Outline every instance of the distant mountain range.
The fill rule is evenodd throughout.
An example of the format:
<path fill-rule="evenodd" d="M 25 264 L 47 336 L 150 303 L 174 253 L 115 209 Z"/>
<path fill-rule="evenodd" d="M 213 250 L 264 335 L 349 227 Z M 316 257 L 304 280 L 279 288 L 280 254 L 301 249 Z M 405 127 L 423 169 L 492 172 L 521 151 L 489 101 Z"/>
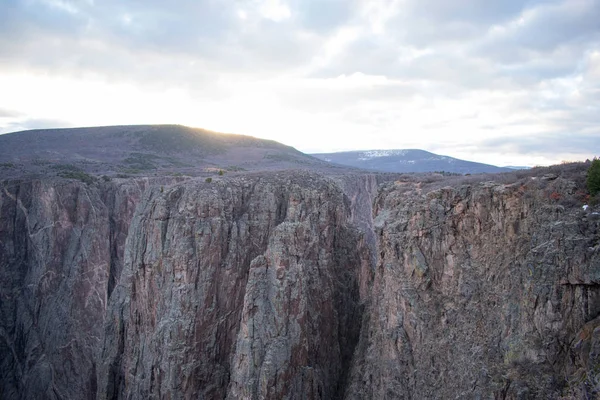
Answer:
<path fill-rule="evenodd" d="M 500 168 L 496 166 L 462 160 L 415 149 L 357 151 L 309 155 L 277 142 L 241 135 L 225 134 L 177 125 L 136 125 L 80 128 L 31 130 L 0 135 L 0 178 L 15 178 L 21 176 L 43 176 L 50 175 L 82 177 L 86 174 L 124 177 L 129 176 L 150 176 L 179 174 L 195 176 L 215 173 L 296 169 L 307 169 L 342 173 L 352 168 L 377 171 L 401 173 L 441 171 L 460 174 L 491 173 L 511 171 L 519 167 Z"/>
<path fill-rule="evenodd" d="M 97 175 L 142 176 L 172 174 L 197 175 L 220 171 L 227 172 L 275 170 L 304 168 L 321 169 L 339 169 L 341 168 L 312 157 L 293 148 L 271 140 L 260 139 L 249 136 L 220 133 L 177 125 L 133 125 L 100 127 L 31 130 L 0 135 L 0 178 L 8 178 L 26 175 L 46 175 L 53 172 L 59 175 L 74 176 L 83 172 Z"/>
<path fill-rule="evenodd" d="M 467 174 L 508 172 L 516 168 L 501 167 L 480 163 L 468 161 L 441 155 L 418 149 L 401 149 L 397 150 L 380 150 L 358 151 L 312 154 L 312 156 L 328 162 L 369 170 L 401 173 L 442 171 L 452 173 Z"/>

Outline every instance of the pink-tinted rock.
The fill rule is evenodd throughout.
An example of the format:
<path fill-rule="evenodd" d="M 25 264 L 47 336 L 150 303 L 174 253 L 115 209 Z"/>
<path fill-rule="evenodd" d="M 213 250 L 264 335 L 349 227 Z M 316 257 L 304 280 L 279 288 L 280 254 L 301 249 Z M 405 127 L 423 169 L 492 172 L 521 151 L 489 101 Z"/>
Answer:
<path fill-rule="evenodd" d="M 139 398 L 332 398 L 341 396 L 354 348 L 358 338 L 362 310 L 359 291 L 359 270 L 370 263 L 369 251 L 359 232 L 349 224 L 350 205 L 339 188 L 330 181 L 310 174 L 284 174 L 257 179 L 238 179 L 180 186 L 161 193 L 157 190 L 148 191 L 133 221 L 126 253 L 126 269 L 111 302 L 107 337 L 101 383 L 102 397 L 123 393 Z"/>
<path fill-rule="evenodd" d="M 392 176 L 355 173 L 325 176 L 312 172 L 280 172 L 221 177 L 208 183 L 201 179 L 137 179 L 87 184 L 63 179 L 2 182 L 0 193 L 0 399 L 393 399 L 483 398 L 512 399 L 592 398 L 598 395 L 600 287 L 599 220 L 573 199 L 578 184 L 559 174 L 552 180 L 513 176 L 440 182 L 405 176 L 391 183 Z"/>

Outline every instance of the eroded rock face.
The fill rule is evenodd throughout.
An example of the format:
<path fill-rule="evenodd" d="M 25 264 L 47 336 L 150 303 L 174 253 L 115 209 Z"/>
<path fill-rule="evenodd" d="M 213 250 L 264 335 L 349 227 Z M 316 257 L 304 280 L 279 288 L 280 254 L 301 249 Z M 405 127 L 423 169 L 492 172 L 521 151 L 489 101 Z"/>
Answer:
<path fill-rule="evenodd" d="M 34 399 L 55 398 L 94 398 L 97 390 L 97 370 L 98 356 L 104 341 L 104 317 L 113 282 L 117 281 L 122 267 L 122 251 L 130 222 L 138 199 L 144 189 L 144 182 L 94 187 L 71 181 L 7 182 L 0 187 L 0 363 L 1 397 L 9 399 L 20 398 Z"/>
<path fill-rule="evenodd" d="M 356 174 L 329 178 L 306 172 L 285 172 L 178 182 L 121 181 L 90 185 L 64 180 L 4 183 L 0 188 L 0 398 L 36 399 L 53 398 L 290 399 L 593 398 L 600 373 L 600 292 L 599 219 L 591 211 L 557 202 L 577 186 L 562 177 L 504 184 L 478 182 L 438 188 L 409 180 L 387 183 L 381 176 Z"/>
<path fill-rule="evenodd" d="M 148 192 L 133 221 L 126 253 L 126 269 L 111 301 L 103 367 L 101 371 L 101 398 L 131 397 L 136 398 L 340 398 L 360 329 L 361 313 L 359 270 L 370 263 L 369 251 L 359 232 L 349 224 L 350 205 L 339 189 L 330 181 L 309 174 L 253 179 L 238 179 L 176 187 L 164 193 L 155 190 Z"/>
<path fill-rule="evenodd" d="M 549 200 L 544 191 L 522 185 L 480 184 L 454 188 L 448 187 L 428 192 L 418 187 L 399 182 L 384 187 L 375 203 L 379 255 L 368 316 L 346 398 L 393 398 L 414 399 L 437 398 L 557 398 L 568 389 L 564 377 L 570 375 L 573 338 L 581 327 L 600 313 L 600 258 L 598 248 L 599 221 L 590 218 L 579 208 L 568 209 Z M 554 182 L 558 194 L 564 181 Z M 589 361 L 589 351 L 580 359 Z"/>

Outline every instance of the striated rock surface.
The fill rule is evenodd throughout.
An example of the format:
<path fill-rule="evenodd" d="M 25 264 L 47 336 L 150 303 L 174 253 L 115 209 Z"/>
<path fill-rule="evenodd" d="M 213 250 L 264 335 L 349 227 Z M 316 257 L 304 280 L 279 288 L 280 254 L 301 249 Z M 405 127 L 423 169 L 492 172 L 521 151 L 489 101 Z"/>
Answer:
<path fill-rule="evenodd" d="M 144 181 L 102 186 L 87 186 L 75 181 L 55 180 L 51 181 L 5 182 L 0 188 L 0 396 L 7 399 L 21 398 L 36 399 L 93 398 L 97 388 L 97 356 L 103 344 L 104 332 L 103 324 L 108 300 L 122 268 L 122 255 L 128 228 L 138 199 L 144 189 Z"/>
<path fill-rule="evenodd" d="M 308 172 L 261 173 L 205 180 L 117 180 L 91 184 L 61 179 L 7 182 L 0 184 L 0 399 L 438 399 L 442 398 L 551 399 L 594 398 L 600 389 L 600 219 L 592 207 L 585 211 L 577 198 L 584 172 L 582 167 L 574 173 L 535 176 L 536 172 L 496 177 L 498 182 L 480 182 L 481 178 L 422 182 L 406 175 L 388 183 L 392 176 L 361 174 L 326 176 Z"/>
<path fill-rule="evenodd" d="M 174 187 L 167 191 L 152 190 L 147 193 L 133 221 L 125 257 L 126 268 L 111 300 L 100 380 L 100 398 L 120 397 L 125 393 L 134 398 L 340 398 L 360 328 L 361 310 L 359 269 L 370 262 L 369 252 L 358 231 L 349 224 L 350 205 L 333 182 L 311 175 L 282 176 L 251 179 L 244 178 Z"/>
<path fill-rule="evenodd" d="M 568 195 L 573 189 L 573 182 L 560 179 L 544 190 L 534 181 L 512 184 L 485 183 L 428 190 L 420 184 L 415 185 L 399 182 L 383 187 L 375 203 L 375 223 L 379 254 L 371 296 L 370 306 L 354 366 L 347 398 L 394 398 L 405 399 L 450 398 L 546 399 L 572 395 L 578 382 L 568 382 L 572 371 L 571 358 L 577 332 L 586 323 L 600 314 L 600 281 L 599 222 L 578 207 L 567 208 L 548 198 Z M 587 353 L 580 355 L 580 363 L 589 369 L 593 363 L 598 374 L 597 355 L 589 353 L 590 347 L 597 349 L 597 321 L 582 339 L 588 341 Z"/>

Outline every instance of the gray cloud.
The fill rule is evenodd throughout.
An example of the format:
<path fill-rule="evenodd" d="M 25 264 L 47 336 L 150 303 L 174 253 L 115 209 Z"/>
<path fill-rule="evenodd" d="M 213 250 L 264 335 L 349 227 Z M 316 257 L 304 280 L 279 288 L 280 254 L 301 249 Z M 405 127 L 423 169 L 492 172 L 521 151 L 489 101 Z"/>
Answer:
<path fill-rule="evenodd" d="M 454 43 L 461 45 L 470 42 L 484 34 L 491 25 L 504 23 L 518 14 L 531 3 L 521 0 L 496 1 L 492 2 L 483 0 L 461 0 L 452 2 L 441 0 L 408 0 L 388 26 L 393 36 L 401 38 L 403 42 L 420 47 L 429 47 Z"/>
<path fill-rule="evenodd" d="M 338 0 L 289 2 L 293 17 L 278 23 L 254 16 L 251 10 L 256 9 L 256 1 L 179 1 L 175 6 L 158 0 L 125 2 L 114 0 L 100 2 L 70 1 L 70 10 L 52 5 L 52 0 L 32 2 L 10 0 L 0 5 L 0 60 L 26 67 L 74 71 L 95 71 L 118 77 L 149 80 L 153 75 L 169 81 L 205 82 L 213 80 L 209 71 L 265 75 L 279 73 L 309 63 L 326 37 L 345 24 L 365 24 L 358 16 L 359 2 Z M 334 76 L 358 72 L 410 79 L 427 79 L 471 87 L 535 84 L 541 80 L 564 75 L 573 71 L 590 42 L 599 39 L 600 1 L 563 2 L 551 1 L 526 2 L 513 0 L 500 2 L 465 0 L 449 3 L 444 0 L 410 0 L 402 4 L 381 35 L 365 31 L 336 58 L 312 76 Z M 247 10 L 248 20 L 239 19 L 239 10 Z M 420 49 L 428 52 L 412 57 L 406 54 Z M 527 16 L 522 24 L 514 24 L 522 16 Z M 492 26 L 498 26 L 497 34 L 490 34 Z"/>
<path fill-rule="evenodd" d="M 486 26 L 493 23 L 497 23 L 509 19 L 522 10 L 530 3 L 522 0 L 509 0 L 498 2 L 493 2 L 482 0 L 461 0 L 450 2 L 439 0 L 421 0 L 408 2 L 408 14 L 412 17 L 417 16 L 421 18 L 441 23 L 454 22 L 462 22 L 472 25 Z"/>
<path fill-rule="evenodd" d="M 11 122 L 0 127 L 0 134 L 35 129 L 62 128 L 75 126 L 68 121 L 55 119 L 33 118 L 28 118 L 30 119 L 25 119 Z"/>
<path fill-rule="evenodd" d="M 478 148 L 486 150 L 503 151 L 515 153 L 551 154 L 562 153 L 587 153 L 600 148 L 600 129 L 593 134 L 574 134 L 570 132 L 560 132 L 544 133 L 536 135 L 517 137 L 498 137 L 491 139 L 484 140 L 478 143 Z"/>
<path fill-rule="evenodd" d="M 219 100 L 236 94 L 235 81 L 250 82 L 293 76 L 295 80 L 307 79 L 307 86 L 295 85 L 268 88 L 281 105 L 310 114 L 334 113 L 347 122 L 384 129 L 402 120 L 401 105 L 417 98 L 426 106 L 439 101 L 459 102 L 477 97 L 480 92 L 491 92 L 498 97 L 497 104 L 512 121 L 500 126 L 481 123 L 481 129 L 496 134 L 504 129 L 528 127 L 539 120 L 550 127 L 543 131 L 530 131 L 532 136 L 514 141 L 497 139 L 482 142 L 483 149 L 504 148 L 521 152 L 560 147 L 583 150 L 595 145 L 600 108 L 600 79 L 591 54 L 600 47 L 600 0 L 511 0 L 491 2 L 487 0 L 408 0 L 396 3 L 386 0 L 280 0 L 290 9 L 290 16 L 276 21 L 261 15 L 260 0 L 202 1 L 184 0 L 166 3 L 162 0 L 106 1 L 7 0 L 0 2 L 0 69 L 79 77 L 91 73 L 108 82 L 131 82 L 145 87 L 185 89 L 194 99 Z M 376 84 L 329 88 L 327 79 L 358 73 L 388 78 Z M 334 39 L 345 29 L 354 29 L 358 36 L 336 44 Z M 56 123 L 32 119 L 19 125 L 23 129 Z M 444 121 L 423 121 L 425 128 L 444 129 Z M 366 8 L 379 4 L 385 11 L 374 17 Z M 21 118 L 1 109 L 0 117 Z M 9 99 L 0 98 L 2 107 L 10 107 Z M 564 147 L 560 140 L 569 133 L 568 145 Z M 380 29 L 373 29 L 373 17 L 381 25 Z M 3 131 L 17 126 L 4 124 Z M 324 46 L 332 41 L 332 51 Z"/>
<path fill-rule="evenodd" d="M 13 110 L 8 109 L 0 108 L 0 118 L 14 118 L 20 116 L 20 113 Z"/>
<path fill-rule="evenodd" d="M 296 1 L 293 5 L 293 10 L 299 15 L 298 19 L 302 27 L 308 30 L 319 32 L 329 32 L 345 24 L 354 16 L 356 8 L 360 5 L 357 0 L 309 0 L 307 1 Z"/>
<path fill-rule="evenodd" d="M 150 75 L 159 73 L 163 79 L 169 74 L 176 82 L 177 76 L 169 64 L 199 63 L 218 71 L 244 71 L 248 73 L 291 67 L 309 58 L 318 42 L 303 39 L 291 23 L 278 24 L 262 19 L 251 22 L 242 21 L 237 14 L 243 2 L 182 1 L 176 7 L 161 1 L 134 2 L 106 1 L 93 3 L 75 2 L 71 11 L 55 7 L 46 2 L 31 3 L 12 1 L 0 4 L 0 59 L 32 68 L 78 71 L 89 71 L 138 77 L 144 74 L 145 62 L 163 64 L 164 69 L 151 67 Z"/>
<path fill-rule="evenodd" d="M 456 3 L 439 0 L 430 0 L 423 2 L 409 1 L 406 9 L 399 10 L 397 16 L 390 22 L 384 38 L 377 35 L 365 35 L 349 48 L 337 65 L 328 66 L 329 73 L 373 72 L 387 75 L 413 77 L 424 79 L 442 80 L 479 86 L 494 84 L 495 79 L 504 80 L 503 85 L 513 81 L 519 85 L 534 83 L 544 79 L 568 74 L 576 68 L 587 49 L 597 48 L 600 41 L 600 2 L 594 1 L 570 2 L 541 2 L 535 3 L 519 1 L 497 2 L 467 0 Z M 428 51 L 423 55 L 407 59 L 405 55 L 406 49 Z M 524 15 L 528 17 L 520 23 L 516 22 Z M 452 70 L 461 72 L 458 77 Z"/>
<path fill-rule="evenodd" d="M 85 20 L 79 16 L 66 12 L 43 2 L 28 2 L 17 0 L 8 0 L 0 3 L 0 29 L 2 43 L 5 44 L 15 40 L 33 40 L 41 34 L 52 32 L 58 34 L 81 34 L 85 28 Z"/>
<path fill-rule="evenodd" d="M 522 15 L 523 21 L 519 22 L 515 19 L 485 36 L 475 47 L 474 54 L 488 57 L 505 64 L 517 64 L 528 60 L 555 55 L 562 52 L 563 59 L 572 59 L 573 53 L 579 52 L 597 44 L 600 40 L 600 2 L 594 1 L 569 1 L 561 3 L 544 4 L 529 10 Z"/>

